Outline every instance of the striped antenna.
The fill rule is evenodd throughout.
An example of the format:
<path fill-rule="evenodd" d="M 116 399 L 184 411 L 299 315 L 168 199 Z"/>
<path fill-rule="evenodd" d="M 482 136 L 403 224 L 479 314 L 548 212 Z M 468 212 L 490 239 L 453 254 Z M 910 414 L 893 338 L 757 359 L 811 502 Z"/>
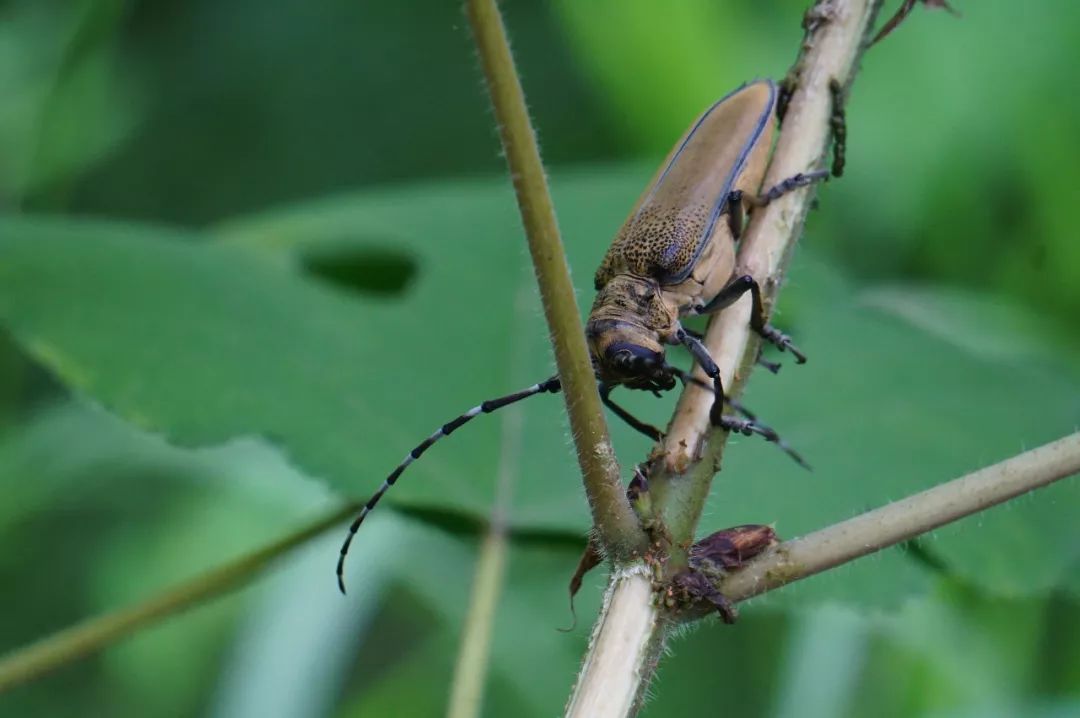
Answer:
<path fill-rule="evenodd" d="M 484 402 L 445 424 L 409 452 L 384 481 L 377 491 L 370 497 L 350 527 L 348 534 L 342 546 L 336 569 L 338 585 L 342 594 L 346 592 L 343 575 L 346 556 L 354 537 L 368 514 L 372 511 L 389 488 L 394 485 L 405 469 L 435 443 L 442 438 L 449 435 L 478 415 L 491 412 L 535 395 L 548 392 L 557 394 L 562 388 L 557 375 L 543 382 L 519 392 Z"/>

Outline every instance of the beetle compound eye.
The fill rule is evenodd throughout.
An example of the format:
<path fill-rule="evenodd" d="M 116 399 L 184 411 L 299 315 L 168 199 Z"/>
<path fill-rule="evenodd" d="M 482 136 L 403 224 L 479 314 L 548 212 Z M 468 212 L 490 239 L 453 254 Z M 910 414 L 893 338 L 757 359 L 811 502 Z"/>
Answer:
<path fill-rule="evenodd" d="M 607 359 L 613 363 L 621 365 L 646 365 L 663 364 L 664 357 L 660 353 L 639 345 L 627 342 L 618 342 L 611 345 L 606 352 Z"/>

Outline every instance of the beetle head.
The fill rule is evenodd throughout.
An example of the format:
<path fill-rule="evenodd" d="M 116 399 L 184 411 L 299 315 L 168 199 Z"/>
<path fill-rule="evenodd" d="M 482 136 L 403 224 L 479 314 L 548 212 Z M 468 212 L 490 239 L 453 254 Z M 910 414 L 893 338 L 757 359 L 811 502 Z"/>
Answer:
<path fill-rule="evenodd" d="M 655 281 L 626 274 L 621 274 L 612 278 L 598 292 L 585 329 L 598 379 L 609 386 L 622 385 L 632 388 L 658 392 L 674 388 L 676 381 L 671 368 L 666 364 L 664 345 L 661 338 L 671 335 L 677 325 L 677 310 L 667 305 Z"/>
<path fill-rule="evenodd" d="M 676 383 L 675 376 L 666 362 L 664 346 L 660 343 L 655 333 L 630 323 L 622 322 L 589 322 L 590 347 L 598 378 L 608 385 L 623 385 L 629 388 L 657 392 L 673 389 Z"/>

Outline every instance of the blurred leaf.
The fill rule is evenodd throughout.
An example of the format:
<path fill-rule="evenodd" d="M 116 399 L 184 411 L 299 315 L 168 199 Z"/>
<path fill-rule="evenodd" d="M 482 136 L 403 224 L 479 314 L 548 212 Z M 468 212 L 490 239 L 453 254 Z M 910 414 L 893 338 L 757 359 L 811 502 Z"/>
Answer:
<path fill-rule="evenodd" d="M 136 123 L 141 109 L 128 76 L 116 58 L 115 35 L 126 14 L 126 0 L 85 0 L 76 3 L 20 2 L 6 9 L 5 22 L 0 28 L 0 56 L 4 56 L 5 87 L 12 87 L 14 99 L 0 116 L 0 147 L 4 147 L 4 165 L 0 165 L 0 195 L 9 194 L 17 203 L 29 200 L 36 206 L 61 201 L 69 183 L 103 157 L 129 135 Z"/>
<path fill-rule="evenodd" d="M 887 716 L 1042 715 L 1039 706 L 1049 707 L 1067 696 L 1077 696 L 1080 663 L 1073 642 L 1060 640 L 1077 630 L 1076 599 L 1058 594 L 1041 598 L 1007 599 L 987 597 L 965 583 L 948 580 L 939 582 L 934 592 L 909 602 L 897 614 L 870 618 L 876 637 L 868 656 L 851 716 L 871 714 Z"/>
<path fill-rule="evenodd" d="M 71 208 L 81 214 L 200 224 L 246 211 L 357 186 L 403 181 L 411 178 L 497 171 L 502 165 L 469 34 L 459 4 L 436 0 L 413 0 L 408 3 L 352 3 L 276 0 L 271 7 L 260 0 L 136 2 L 118 37 L 123 70 L 137 77 L 142 120 L 130 140 L 72 188 Z M 613 156 L 613 144 L 570 52 L 560 40 L 557 20 L 546 3 L 510 3 L 505 10 L 535 116 L 549 160 L 577 162 Z"/>
<path fill-rule="evenodd" d="M 723 706 L 723 715 L 752 716 L 774 716 L 774 697 L 782 690 L 784 677 L 780 670 L 784 649 L 788 641 L 789 616 L 768 612 L 743 611 L 738 623 L 730 627 L 712 618 L 685 630 L 684 634 L 671 641 L 669 653 L 662 662 L 651 690 L 652 695 L 642 714 L 643 718 L 666 718 L 670 716 L 717 715 L 719 706 Z"/>
<path fill-rule="evenodd" d="M 763 76 L 782 77 L 792 49 L 801 37 L 799 21 L 803 6 L 792 5 L 789 12 L 773 9 L 771 23 L 763 23 L 759 12 L 748 3 L 717 3 L 689 0 L 665 4 L 662 14 L 649 0 L 594 0 L 588 3 L 561 0 L 553 5 L 564 25 L 568 41 L 582 67 L 591 74 L 598 95 L 605 97 L 608 121 L 635 145 L 661 158 L 699 113 L 721 96 L 742 83 Z"/>
<path fill-rule="evenodd" d="M 460 225 L 453 243 L 444 232 L 443 256 L 433 258 L 440 271 L 426 273 L 406 304 L 344 296 L 241 248 L 198 246 L 188 235 L 147 228 L 9 220 L 2 225 L 4 311 L 27 350 L 77 389 L 89 393 L 128 420 L 183 444 L 215 444 L 237 436 L 262 435 L 275 441 L 306 471 L 359 494 L 376 482 L 434 427 L 484 398 L 519 389 L 496 377 L 511 375 L 505 337 L 513 331 L 513 308 L 505 302 L 469 315 L 462 306 L 483 307 L 491 293 L 510 297 L 527 277 L 516 243 L 493 256 L 480 250 L 491 234 L 469 232 L 467 223 Z M 469 441 L 497 436 L 498 423 L 480 421 L 465 436 L 455 462 L 420 462 L 391 498 L 486 517 L 495 475 L 489 450 L 469 456 Z M 521 525 L 584 530 L 588 520 L 572 473 L 521 487 L 512 516 Z M 542 332 L 536 331 L 528 348 L 536 382 L 550 373 Z M 513 208 L 507 208 L 488 221 L 486 230 L 512 234 Z M 416 412 L 407 396 L 430 396 L 432 411 Z M 502 190 L 480 197 L 489 207 L 507 197 Z M 549 417 L 559 410 L 559 398 L 536 399 L 550 406 Z M 487 267 L 486 282 L 462 282 L 459 277 L 482 275 Z M 461 344 L 505 351 L 461 352 Z M 415 238 L 397 245 L 417 253 Z M 446 329 L 441 337 L 427 326 Z"/>
<path fill-rule="evenodd" d="M 817 608 L 799 612 L 791 627 L 776 693 L 775 718 L 835 718 L 846 714 L 854 694 L 859 686 L 865 666 L 870 624 L 863 614 L 845 607 L 826 604 Z"/>
<path fill-rule="evenodd" d="M 0 445 L 0 583 L 11 587 L 0 623 L 0 652 L 8 652 L 75 622 L 138 601 L 281 534 L 316 512 L 325 511 L 328 497 L 317 485 L 290 471 L 270 448 L 248 439 L 209 450 L 183 451 L 140 431 L 86 402 L 72 401 L 40 409 L 28 421 L 6 433 Z M 226 639 L 236 603 L 226 603 L 138 634 L 138 638 L 5 695 L 4 706 L 18 714 L 66 714 L 74 704 L 87 714 L 175 715 L 179 705 L 200 700 Z"/>
<path fill-rule="evenodd" d="M 396 650 L 381 650 L 387 645 L 377 639 L 384 626 L 373 626 L 380 604 L 398 597 L 387 590 L 389 582 L 422 559 L 440 537 L 388 511 L 372 517 L 371 526 L 366 529 L 364 551 L 352 557 L 350 567 L 356 579 L 347 598 L 341 596 L 328 570 L 330 557 L 334 557 L 342 539 L 337 532 L 324 535 L 285 558 L 249 607 L 232 653 L 223 670 L 210 716 L 274 715 L 278 718 L 311 718 L 328 714 L 342 691 L 347 673 L 359 652 L 380 652 L 383 663 L 396 660 Z M 420 631 L 424 621 L 414 603 L 397 601 L 408 614 L 415 631 L 401 630 L 395 636 L 399 651 L 411 653 L 424 639 Z M 385 682 L 381 675 L 372 682 L 377 686 Z"/>
<path fill-rule="evenodd" d="M 859 301 L 903 320 L 937 339 L 954 345 L 970 355 L 1005 363 L 1018 364 L 1033 362 L 1051 365 L 1055 369 L 1071 368 L 1080 373 L 1080 338 L 1063 330 L 1062 324 L 1051 317 L 1038 315 L 998 296 L 936 286 L 888 285 L 875 287 L 862 293 Z"/>
<path fill-rule="evenodd" d="M 96 560 L 90 593 L 95 612 L 133 604 L 177 582 L 179 578 L 209 568 L 254 547 L 278 533 L 282 517 L 275 521 L 251 511 L 245 503 L 218 491 L 213 497 L 193 495 L 157 515 L 154 521 L 131 521 L 113 528 L 107 544 Z M 223 657 L 234 636 L 236 623 L 250 597 L 240 592 L 196 607 L 178 620 L 156 622 L 102 653 L 104 668 L 111 681 L 145 712 L 164 716 L 169 710 L 188 715 L 198 712 L 223 663 Z M 156 680 L 161 676 L 171 676 L 169 681 Z"/>

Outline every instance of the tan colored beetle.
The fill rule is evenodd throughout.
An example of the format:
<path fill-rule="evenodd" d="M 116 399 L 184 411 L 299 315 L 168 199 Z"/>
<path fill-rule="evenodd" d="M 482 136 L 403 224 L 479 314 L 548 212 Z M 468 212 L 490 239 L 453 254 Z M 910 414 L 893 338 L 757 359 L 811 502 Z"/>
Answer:
<path fill-rule="evenodd" d="M 714 382 L 716 397 L 712 413 L 713 424 L 770 435 L 753 423 L 722 415 L 724 396 L 717 367 L 701 341 L 682 327 L 680 317 L 721 311 L 750 290 L 753 297 L 752 328 L 782 350 L 790 350 L 801 364 L 806 358 L 789 339 L 765 322 L 759 287 L 753 276 L 736 274 L 735 243 L 742 230 L 744 205 L 763 206 L 790 190 L 825 177 L 825 171 L 796 175 L 759 196 L 754 194 L 761 183 L 774 132 L 777 87 L 769 80 L 747 84 L 715 103 L 700 116 L 673 149 L 614 240 L 595 275 L 596 298 L 585 330 L 606 405 L 619 412 L 606 396 L 615 385 L 657 391 L 672 389 L 682 372 L 665 363 L 665 345 L 684 344 Z"/>
<path fill-rule="evenodd" d="M 636 430 L 655 440 L 661 436 L 658 429 L 635 418 L 608 398 L 612 389 L 619 385 L 656 392 L 673 389 L 677 379 L 689 380 L 689 373 L 666 363 L 665 345 L 684 344 L 713 380 L 716 397 L 711 414 L 713 424 L 748 434 L 757 433 L 779 443 L 776 432 L 753 421 L 722 415 L 725 398 L 718 369 L 701 341 L 681 326 L 680 317 L 721 311 L 750 290 L 754 300 L 751 324 L 760 335 L 783 350 L 791 351 L 800 363 L 806 360 L 785 335 L 766 324 L 757 283 L 750 275 L 737 275 L 734 248 L 742 228 L 744 205 L 762 206 L 790 190 L 824 177 L 825 171 L 793 176 L 760 196 L 753 194 L 761 184 L 774 130 L 778 88 L 769 80 L 746 84 L 709 107 L 680 140 L 624 224 L 596 273 L 595 282 L 598 293 L 585 329 L 604 404 Z M 338 585 L 344 594 L 343 561 L 361 523 L 408 466 L 438 441 L 474 418 L 535 395 L 562 390 L 557 375 L 517 393 L 486 401 L 440 427 L 405 456 L 361 509 L 342 546 L 337 566 Z M 802 458 L 780 443 L 801 464 Z"/>

